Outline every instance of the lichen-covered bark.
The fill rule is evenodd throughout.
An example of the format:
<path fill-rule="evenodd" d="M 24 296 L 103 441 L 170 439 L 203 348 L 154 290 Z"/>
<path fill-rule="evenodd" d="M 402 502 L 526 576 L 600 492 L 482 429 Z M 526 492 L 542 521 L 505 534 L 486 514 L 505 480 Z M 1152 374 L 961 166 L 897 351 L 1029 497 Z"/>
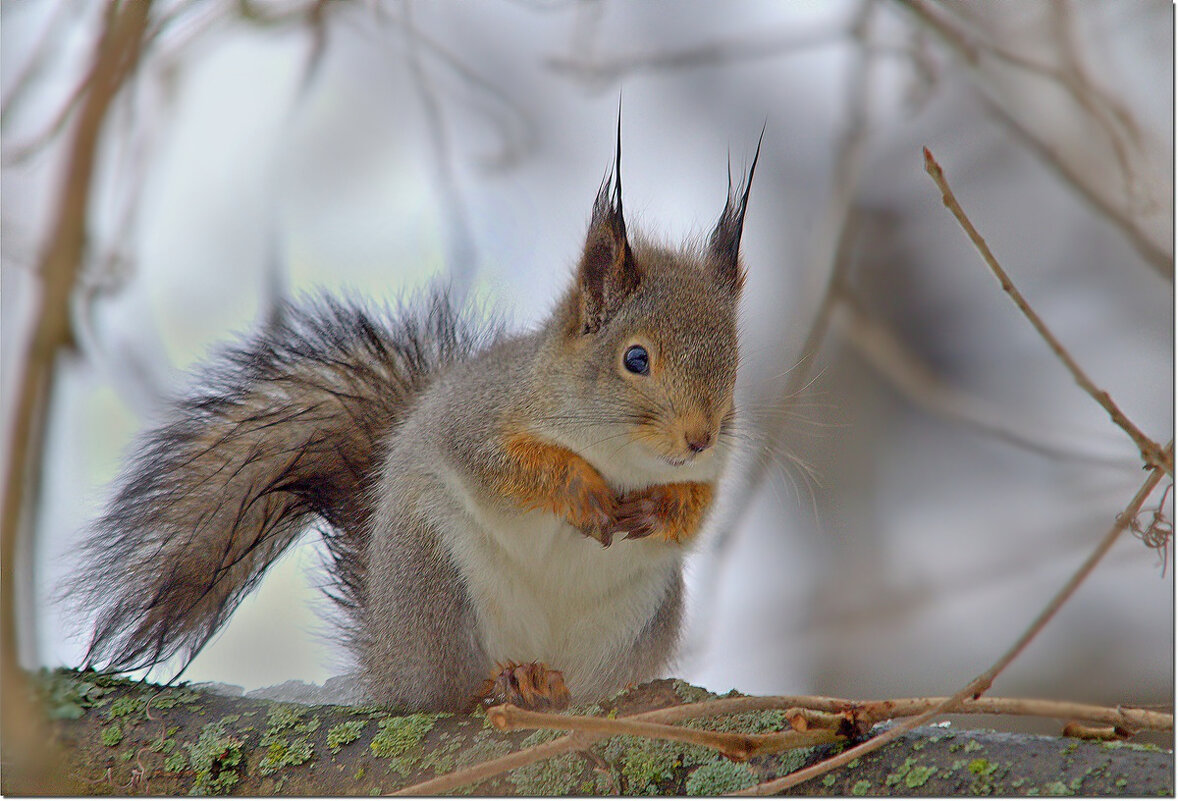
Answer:
<path fill-rule="evenodd" d="M 38 677 L 42 702 L 68 759 L 61 769 L 80 794 L 372 795 L 384 793 L 560 736 L 560 732 L 500 733 L 489 726 L 483 716 L 417 715 L 395 716 L 374 707 L 304 706 L 197 692 L 183 686 L 166 688 L 95 675 L 63 671 Z M 1058 738 L 930 728 L 916 731 L 864 759 L 794 789 L 795 794 L 864 795 L 1049 794 L 1174 795 L 1173 753 L 1149 746 L 1092 743 Z M 615 736 L 598 742 L 587 752 L 567 754 L 529 765 L 459 792 L 486 795 L 660 794 L 718 795 L 778 776 L 828 755 L 835 747 L 811 748 L 735 764 L 702 747 Z M 645 685 L 595 707 L 592 712 L 627 714 L 711 696 L 682 682 L 664 680 Z M 697 726 L 759 732 L 788 727 L 782 713 L 770 711 L 695 722 Z"/>

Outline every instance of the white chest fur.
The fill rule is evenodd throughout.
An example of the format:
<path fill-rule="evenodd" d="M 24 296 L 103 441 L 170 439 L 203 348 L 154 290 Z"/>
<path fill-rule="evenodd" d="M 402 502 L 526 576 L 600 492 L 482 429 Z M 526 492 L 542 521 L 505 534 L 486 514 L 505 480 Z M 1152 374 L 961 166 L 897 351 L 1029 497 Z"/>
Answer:
<path fill-rule="evenodd" d="M 542 662 L 562 671 L 574 698 L 590 699 L 612 689 L 601 681 L 624 650 L 629 647 L 658 610 L 682 560 L 680 548 L 657 541 L 617 541 L 608 549 L 550 515 L 538 512 L 516 513 L 483 508 L 464 493 L 463 513 L 444 537 L 475 600 L 483 646 L 493 662 Z"/>

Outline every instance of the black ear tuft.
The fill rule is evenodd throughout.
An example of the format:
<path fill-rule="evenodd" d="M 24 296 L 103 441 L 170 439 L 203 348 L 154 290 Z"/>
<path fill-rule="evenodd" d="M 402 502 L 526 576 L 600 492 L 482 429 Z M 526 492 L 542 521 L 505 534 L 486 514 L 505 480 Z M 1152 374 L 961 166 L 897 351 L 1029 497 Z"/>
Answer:
<path fill-rule="evenodd" d="M 759 138 L 755 155 L 747 177 L 742 187 L 733 188 L 731 176 L 731 164 L 729 164 L 729 185 L 727 202 L 709 240 L 709 249 L 718 262 L 720 278 L 734 290 L 739 290 L 743 284 L 744 277 L 739 258 L 739 252 L 746 207 L 765 129 L 763 128 Z"/>
<path fill-rule="evenodd" d="M 636 289 L 640 281 L 640 274 L 628 242 L 622 206 L 620 169 L 621 123 L 619 110 L 616 154 L 614 167 L 603 181 L 594 204 L 592 218 L 578 272 L 580 329 L 581 333 L 593 333 L 606 323 L 627 296 Z"/>

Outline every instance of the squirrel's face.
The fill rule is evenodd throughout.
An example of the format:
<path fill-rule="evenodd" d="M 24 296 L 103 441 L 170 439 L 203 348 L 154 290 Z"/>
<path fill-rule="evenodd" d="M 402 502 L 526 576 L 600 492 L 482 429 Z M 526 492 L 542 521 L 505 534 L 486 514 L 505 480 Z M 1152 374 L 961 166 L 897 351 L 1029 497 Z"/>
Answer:
<path fill-rule="evenodd" d="M 613 463 L 620 458 L 658 481 L 714 479 L 731 438 L 734 416 L 733 400 L 738 360 L 738 304 L 744 276 L 738 253 L 748 190 L 730 194 L 719 221 L 702 249 L 677 252 L 640 242 L 631 247 L 622 213 L 619 182 L 602 184 L 574 286 L 561 311 L 565 341 L 576 356 L 567 375 L 568 411 L 585 415 L 579 445 Z"/>
<path fill-rule="evenodd" d="M 594 379 L 595 391 L 613 400 L 615 414 L 626 430 L 618 439 L 627 443 L 632 459 L 657 462 L 659 467 L 704 467 L 724 453 L 731 440 L 734 413 L 733 400 L 739 353 L 737 330 L 738 290 L 716 282 L 706 259 L 642 248 L 635 255 L 644 275 L 638 287 L 597 335 L 592 361 L 600 366 Z"/>

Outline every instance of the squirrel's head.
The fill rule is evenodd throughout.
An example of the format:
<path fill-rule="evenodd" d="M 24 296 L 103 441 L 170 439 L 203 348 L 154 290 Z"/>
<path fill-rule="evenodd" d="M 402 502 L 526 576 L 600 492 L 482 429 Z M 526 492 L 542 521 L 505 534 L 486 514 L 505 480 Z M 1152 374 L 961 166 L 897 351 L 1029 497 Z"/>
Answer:
<path fill-rule="evenodd" d="M 563 346 L 576 354 L 565 377 L 577 405 L 585 415 L 582 451 L 597 452 L 608 462 L 626 461 L 641 474 L 664 481 L 709 479 L 719 472 L 720 458 L 732 441 L 734 418 L 733 400 L 738 361 L 738 307 L 744 276 L 739 250 L 748 193 L 757 160 L 755 156 L 743 186 L 732 188 L 720 218 L 702 247 L 673 250 L 628 236 L 622 208 L 619 161 L 599 191 L 573 288 L 561 310 Z"/>

